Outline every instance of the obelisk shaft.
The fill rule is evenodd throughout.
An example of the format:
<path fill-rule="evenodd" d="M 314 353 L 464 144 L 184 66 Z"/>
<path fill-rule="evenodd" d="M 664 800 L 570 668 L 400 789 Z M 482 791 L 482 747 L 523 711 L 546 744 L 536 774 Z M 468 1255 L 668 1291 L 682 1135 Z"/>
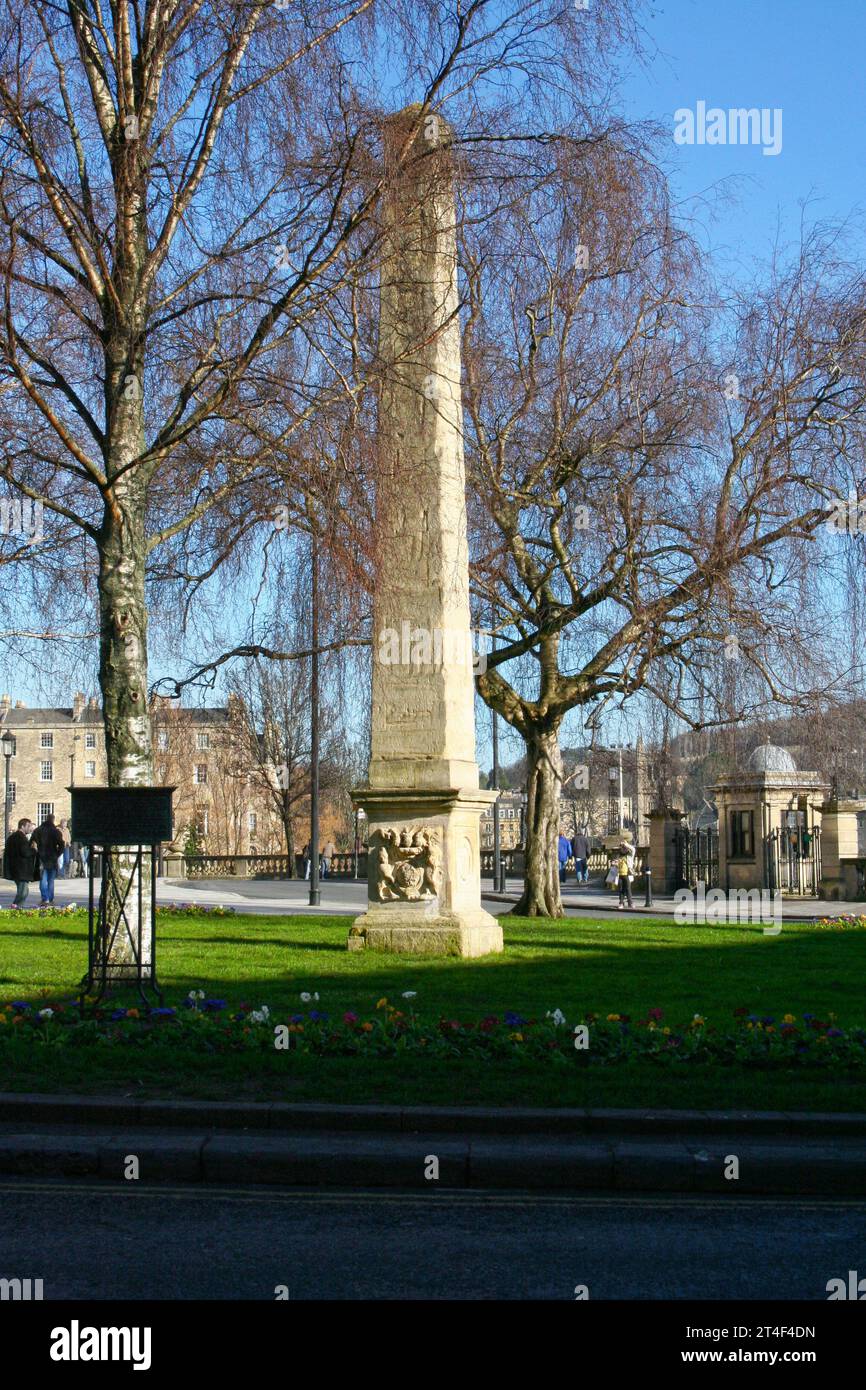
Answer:
<path fill-rule="evenodd" d="M 379 355 L 381 374 L 378 433 L 371 759 L 367 784 L 353 794 L 369 823 L 368 909 L 350 928 L 349 949 L 473 956 L 502 950 L 502 927 L 481 907 L 479 819 L 495 793 L 479 791 L 474 734 L 474 679 L 471 655 L 465 487 L 462 434 L 455 214 L 448 127 L 412 107 L 385 121 L 386 194 L 383 211 L 384 249 L 381 274 Z"/>
<path fill-rule="evenodd" d="M 475 750 L 460 372 L 455 213 L 448 126 L 436 115 L 422 119 L 410 108 L 385 122 L 385 152 L 390 180 L 384 211 L 385 242 L 381 275 L 379 355 L 383 377 L 380 393 L 376 525 L 371 786 L 478 787 Z"/>

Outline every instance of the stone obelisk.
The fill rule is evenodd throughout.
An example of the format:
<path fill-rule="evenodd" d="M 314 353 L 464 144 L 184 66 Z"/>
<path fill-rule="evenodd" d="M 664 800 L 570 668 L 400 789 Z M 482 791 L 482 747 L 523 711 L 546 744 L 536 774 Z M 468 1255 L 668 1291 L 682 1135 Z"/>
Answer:
<path fill-rule="evenodd" d="M 472 956 L 502 950 L 502 930 L 497 920 L 481 908 L 479 819 L 497 793 L 481 791 L 475 754 L 473 657 L 470 626 L 465 485 L 462 433 L 455 213 L 449 129 L 443 119 L 412 106 L 383 123 L 387 188 L 383 204 L 383 250 L 379 311 L 379 357 L 382 373 L 378 414 L 371 758 L 367 783 L 353 795 L 369 820 L 368 908 L 350 929 L 349 948 Z"/>

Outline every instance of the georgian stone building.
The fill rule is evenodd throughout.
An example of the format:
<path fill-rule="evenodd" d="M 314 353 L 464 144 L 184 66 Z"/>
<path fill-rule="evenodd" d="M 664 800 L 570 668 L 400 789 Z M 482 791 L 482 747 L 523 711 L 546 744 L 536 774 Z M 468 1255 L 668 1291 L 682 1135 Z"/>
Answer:
<path fill-rule="evenodd" d="M 214 855 L 285 854 L 285 837 L 275 806 L 264 784 L 264 775 L 242 703 L 233 695 L 224 707 L 184 708 L 179 701 L 157 696 L 151 703 L 154 784 L 173 785 L 174 846 L 185 849 L 192 826 L 200 851 Z M 25 814 L 38 824 L 50 813 L 59 821 L 70 816 L 72 785 L 103 786 L 107 784 L 104 728 L 99 700 L 77 693 L 70 708 L 28 708 L 5 693 L 0 698 L 0 735 L 11 734 L 9 827 Z M 340 850 L 352 848 L 352 833 L 344 811 L 325 794 L 320 807 L 320 849 L 332 840 Z M 309 798 L 300 798 L 293 819 L 296 852 L 301 850 L 309 838 Z M 0 756 L 0 806 L 4 795 L 5 759 Z"/>
<path fill-rule="evenodd" d="M 521 843 L 522 836 L 524 793 L 503 789 L 498 798 L 500 833 L 500 846 L 503 851 L 517 848 Z M 488 806 L 483 811 L 480 818 L 481 848 L 493 850 L 494 845 L 494 821 L 493 806 Z"/>
<path fill-rule="evenodd" d="M 185 709 L 176 701 L 157 699 L 151 707 L 155 783 L 177 786 L 173 801 L 175 842 L 182 846 L 193 826 L 201 848 L 212 854 L 241 854 L 283 852 L 281 829 L 265 792 L 250 775 L 249 735 L 242 711 L 236 707 Z M 106 786 L 107 771 L 102 713 L 98 701 L 78 693 L 68 708 L 29 708 L 5 694 L 0 697 L 0 733 L 13 736 L 9 763 L 10 827 L 26 814 L 38 824 L 50 813 L 59 821 L 70 816 L 70 786 Z M 0 773 L 5 779 L 5 758 Z"/>

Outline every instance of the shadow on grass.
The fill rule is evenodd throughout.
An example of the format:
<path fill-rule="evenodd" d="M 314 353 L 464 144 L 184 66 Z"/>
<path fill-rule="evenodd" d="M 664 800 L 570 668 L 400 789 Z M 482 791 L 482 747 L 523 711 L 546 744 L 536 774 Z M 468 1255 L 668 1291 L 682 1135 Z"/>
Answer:
<path fill-rule="evenodd" d="M 39 940 L 49 939 L 79 942 L 86 939 L 87 931 L 87 925 L 85 921 L 78 931 L 63 931 L 56 929 L 43 929 L 36 926 L 31 931 L 18 931 L 6 930 L 2 931 L 2 937 L 19 937 L 29 940 Z"/>
<path fill-rule="evenodd" d="M 672 1022 L 683 1023 L 699 1012 L 717 1026 L 727 1026 L 736 1007 L 763 1015 L 837 1012 L 843 1025 L 866 1024 L 866 1006 L 861 983 L 866 971 L 866 933 L 790 926 L 777 937 L 765 937 L 760 928 L 731 923 L 700 927 L 622 920 L 598 923 L 569 919 L 556 923 L 504 918 L 506 953 L 477 960 L 348 952 L 346 945 L 347 919 L 315 919 L 292 916 L 283 924 L 250 919 L 248 935 L 238 920 L 222 931 L 206 920 L 176 918 L 157 929 L 157 970 L 168 1001 L 175 1004 L 195 987 L 237 1005 L 241 1000 L 300 1010 L 299 992 L 320 992 L 322 1010 L 371 1009 L 383 995 L 403 1009 L 403 991 L 418 991 L 411 1004 L 423 1017 L 445 1015 L 474 1019 L 509 1009 L 534 1018 L 560 1007 L 571 1023 L 589 1012 L 626 1012 L 637 1018 L 651 1008 L 663 1008 Z M 57 996 L 75 989 L 86 965 L 85 925 L 23 932 L 18 923 L 13 930 L 0 930 L 0 950 L 4 935 L 28 945 L 4 950 L 5 988 L 31 1001 L 46 991 Z"/>
<path fill-rule="evenodd" d="M 837 1015 L 842 1026 L 865 1025 L 866 932 L 821 930 L 792 924 L 777 937 L 764 937 L 760 927 L 731 924 L 697 927 L 635 920 L 538 922 L 505 917 L 506 954 L 474 960 L 348 952 L 345 943 L 348 918 L 314 919 L 293 915 L 282 920 L 236 919 L 221 929 L 205 918 L 174 918 L 157 928 L 157 967 L 167 1004 L 178 1006 L 193 988 L 235 1006 L 269 1004 L 276 1022 L 314 1007 L 338 1020 L 346 1009 L 370 1018 L 383 995 L 404 1012 L 414 1008 L 427 1021 L 443 1016 L 469 1022 L 510 1009 L 529 1019 L 561 1007 L 570 1027 L 586 1013 L 628 1013 L 635 1020 L 652 1008 L 664 1008 L 666 1023 L 683 1026 L 697 1012 L 722 1031 L 731 1027 L 736 1007 L 779 1020 L 783 1012 Z M 270 1094 L 312 1099 L 455 1103 L 752 1106 L 770 1109 L 866 1109 L 866 1071 L 803 1070 L 769 1071 L 739 1067 L 652 1066 L 631 1064 L 559 1070 L 515 1058 L 500 1062 L 461 1058 L 320 1058 L 271 1053 L 206 1056 L 89 1046 L 7 1054 L 1 1085 L 47 1089 L 145 1086 L 172 1094 Z M 17 923 L 14 931 L 0 930 L 5 998 L 38 999 L 41 981 L 48 981 L 48 1002 L 73 995 L 86 960 L 85 925 L 27 931 Z M 129 990 L 112 994 L 106 1006 L 136 1001 Z M 321 999 L 301 1002 L 300 992 L 319 993 Z"/>
<path fill-rule="evenodd" d="M 307 951 L 323 951 L 343 953 L 347 950 L 345 941 L 331 943 L 303 941 L 289 936 L 279 938 L 213 936 L 195 938 L 203 943 L 214 944 L 241 945 L 245 947 L 267 946 L 283 949 L 287 947 L 294 947 Z M 184 937 L 173 937 L 164 932 L 159 939 L 163 941 L 189 941 Z"/>

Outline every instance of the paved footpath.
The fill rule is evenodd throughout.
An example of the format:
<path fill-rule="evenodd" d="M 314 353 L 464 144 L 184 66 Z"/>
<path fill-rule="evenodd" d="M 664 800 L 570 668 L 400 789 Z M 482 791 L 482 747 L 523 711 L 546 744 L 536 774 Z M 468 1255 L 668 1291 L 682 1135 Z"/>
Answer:
<path fill-rule="evenodd" d="M 200 880 L 157 880 L 157 898 L 160 903 L 196 903 L 202 906 L 226 906 L 245 914 L 357 915 L 365 910 L 368 886 L 364 880 L 324 879 L 321 885 L 321 904 L 316 907 L 309 906 L 309 884 L 298 880 L 247 880 L 231 878 Z M 634 895 L 635 911 L 619 913 L 616 894 L 608 889 L 567 885 L 563 891 L 563 904 L 568 915 L 579 917 L 606 917 L 610 912 L 622 917 L 673 917 L 674 903 L 672 895 L 657 895 L 651 908 L 643 907 L 643 895 L 639 890 Z M 783 920 L 815 920 L 824 916 L 866 914 L 866 903 L 825 903 L 812 898 L 786 900 L 783 904 Z M 482 888 L 482 905 L 491 913 L 502 914 L 511 910 L 518 900 L 521 884 L 517 879 L 508 880 L 506 894 L 495 894 Z M 57 905 L 73 902 L 87 904 L 87 885 L 85 880 L 57 880 L 55 899 Z M 7 904 L 0 884 L 0 901 Z"/>
<path fill-rule="evenodd" d="M 90 1099 L 0 1094 L 0 1174 L 61 1178 L 88 1178 L 123 1183 L 130 1158 L 136 1158 L 138 1180 L 150 1182 L 271 1184 L 290 1187 L 483 1190 L 716 1193 L 788 1195 L 866 1196 L 866 1116 L 783 1113 L 551 1110 L 418 1107 Z"/>

